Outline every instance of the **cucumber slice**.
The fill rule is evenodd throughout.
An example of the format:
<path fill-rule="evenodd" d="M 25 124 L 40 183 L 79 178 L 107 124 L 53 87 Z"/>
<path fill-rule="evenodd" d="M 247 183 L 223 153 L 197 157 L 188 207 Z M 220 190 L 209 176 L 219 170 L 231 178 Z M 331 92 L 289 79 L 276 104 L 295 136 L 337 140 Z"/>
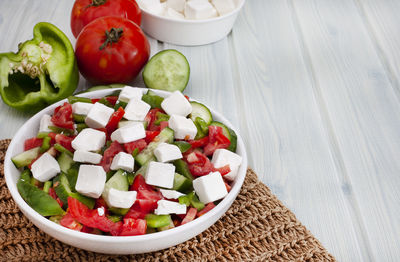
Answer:
<path fill-rule="evenodd" d="M 181 192 L 186 192 L 192 190 L 193 190 L 192 183 L 192 181 L 184 176 L 177 173 L 175 173 L 174 177 L 173 190 L 175 190 Z"/>
<path fill-rule="evenodd" d="M 217 121 L 214 121 L 210 123 L 209 126 L 217 126 L 221 127 L 223 131 L 223 135 L 226 136 L 231 142 L 231 136 L 229 130 L 229 128 L 223 124 Z"/>
<path fill-rule="evenodd" d="M 72 157 L 69 154 L 65 153 L 61 153 L 57 160 L 59 164 L 61 171 L 65 173 L 68 173 L 68 171 L 75 162 L 74 162 Z"/>
<path fill-rule="evenodd" d="M 175 165 L 176 171 L 176 172 L 182 175 L 191 181 L 193 181 L 193 177 L 190 171 L 186 162 L 181 159 L 179 159 L 174 161 L 173 162 L 174 167 Z"/>
<path fill-rule="evenodd" d="M 188 62 L 185 56 L 178 51 L 169 49 L 170 50 L 164 50 L 154 55 L 149 61 L 144 68 L 143 75 L 143 79 L 145 84 L 148 88 L 164 90 L 169 91 L 177 91 L 175 90 L 183 91 L 186 87 L 189 80 L 190 72 L 190 67 Z"/>
<path fill-rule="evenodd" d="M 107 199 L 109 190 L 112 188 L 123 191 L 128 191 L 129 186 L 128 182 L 127 173 L 123 170 L 120 169 L 106 182 L 102 195 L 104 199 Z"/>
<path fill-rule="evenodd" d="M 147 226 L 153 228 L 158 228 L 163 227 L 169 225 L 172 220 L 170 215 L 163 215 L 147 214 L 145 217 L 145 218 L 147 222 Z"/>
<path fill-rule="evenodd" d="M 14 164 L 17 168 L 21 168 L 22 167 L 27 166 L 35 159 L 39 156 L 40 151 L 40 147 L 37 147 L 23 152 L 17 155 L 11 159 Z"/>
<path fill-rule="evenodd" d="M 198 102 L 193 101 L 189 103 L 192 105 L 192 111 L 189 117 L 192 121 L 196 121 L 196 118 L 199 117 L 203 119 L 206 123 L 208 126 L 213 120 L 212 115 L 209 109 L 204 105 Z"/>
<path fill-rule="evenodd" d="M 174 131 L 166 126 L 160 133 L 160 134 L 155 137 L 153 142 L 152 142 L 142 151 L 136 156 L 135 160 L 142 166 L 152 159 L 154 159 L 154 151 L 159 144 L 164 142 L 168 143 L 172 143 L 174 138 Z"/>

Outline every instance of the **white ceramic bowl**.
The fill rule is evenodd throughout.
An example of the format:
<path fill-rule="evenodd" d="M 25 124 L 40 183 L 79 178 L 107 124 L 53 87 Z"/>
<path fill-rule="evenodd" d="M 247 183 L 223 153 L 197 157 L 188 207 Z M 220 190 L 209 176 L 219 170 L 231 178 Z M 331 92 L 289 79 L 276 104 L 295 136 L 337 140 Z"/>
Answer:
<path fill-rule="evenodd" d="M 22 212 L 40 229 L 55 238 L 63 242 L 76 247 L 91 251 L 110 254 L 132 254 L 149 252 L 164 249 L 181 243 L 197 235 L 212 225 L 224 214 L 234 201 L 243 183 L 245 177 L 247 165 L 247 157 L 244 144 L 237 130 L 221 115 L 210 108 L 214 119 L 223 123 L 234 130 L 238 135 L 237 153 L 242 156 L 243 161 L 231 190 L 227 196 L 211 211 L 189 223 L 166 231 L 139 236 L 132 236 L 120 237 L 97 235 L 79 232 L 69 229 L 52 222 L 39 214 L 35 211 L 23 200 L 18 191 L 16 185 L 20 175 L 20 171 L 12 163 L 11 158 L 17 154 L 22 152 L 25 139 L 36 136 L 39 126 L 39 122 L 41 118 L 45 113 L 52 114 L 55 108 L 67 100 L 63 100 L 44 109 L 35 115 L 26 122 L 15 135 L 10 144 L 5 157 L 4 167 L 6 183 L 14 200 Z M 117 89 L 107 89 L 86 93 L 78 96 L 94 98 L 101 97 L 110 94 Z M 170 93 L 164 91 L 152 90 L 159 95 L 164 97 Z M 144 93 L 148 89 L 143 89 Z"/>
<path fill-rule="evenodd" d="M 239 12 L 242 8 L 246 0 L 239 0 L 235 10 L 225 15 L 210 19 L 200 20 L 177 20 L 153 14 L 143 9 L 142 9 L 142 18 L 141 27 L 147 34 L 156 39 L 165 42 L 178 45 L 192 46 L 209 44 L 222 39 L 230 32 L 233 26 Z"/>

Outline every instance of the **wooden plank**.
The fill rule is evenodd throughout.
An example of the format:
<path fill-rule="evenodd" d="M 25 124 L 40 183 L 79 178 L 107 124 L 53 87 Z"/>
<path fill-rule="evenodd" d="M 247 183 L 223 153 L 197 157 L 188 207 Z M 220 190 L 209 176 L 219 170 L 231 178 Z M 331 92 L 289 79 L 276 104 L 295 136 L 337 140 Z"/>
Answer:
<path fill-rule="evenodd" d="M 367 242 L 371 260 L 394 261 L 400 257 L 400 250 L 397 245 L 400 241 L 400 196 L 398 189 L 400 185 L 400 164 L 397 158 L 400 154 L 400 104 L 392 87 L 362 18 L 354 2 L 345 0 L 336 1 L 318 0 L 299 0 L 293 1 L 309 56 L 312 63 L 312 68 L 317 84 L 316 91 L 327 111 L 326 117 L 330 120 L 337 145 L 342 155 L 344 170 L 348 176 L 350 183 L 346 191 L 354 194 L 359 210 L 360 219 L 368 237 Z"/>
<path fill-rule="evenodd" d="M 235 67 L 235 92 L 238 102 L 238 116 L 253 166 L 262 179 L 282 201 L 292 209 L 297 216 L 339 261 L 360 261 L 362 256 L 357 233 L 352 224 L 359 222 L 349 213 L 350 206 L 341 190 L 342 185 L 332 155 L 317 103 L 314 98 L 312 77 L 303 61 L 301 44 L 298 40 L 290 6 L 287 1 L 267 0 L 265 1 L 248 1 L 238 19 L 232 33 L 232 58 L 231 62 Z"/>

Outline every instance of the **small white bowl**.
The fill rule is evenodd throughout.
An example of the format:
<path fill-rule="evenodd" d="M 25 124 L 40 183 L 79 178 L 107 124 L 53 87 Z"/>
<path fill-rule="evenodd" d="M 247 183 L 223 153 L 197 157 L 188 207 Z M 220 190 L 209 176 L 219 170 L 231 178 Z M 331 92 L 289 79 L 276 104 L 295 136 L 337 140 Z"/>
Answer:
<path fill-rule="evenodd" d="M 235 10 L 224 15 L 209 19 L 201 20 L 189 20 L 185 19 L 179 20 L 165 17 L 153 14 L 141 8 L 142 14 L 142 18 L 141 27 L 147 34 L 156 39 L 165 42 L 178 45 L 190 46 L 203 45 L 218 41 L 225 37 L 231 30 L 239 12 L 242 8 L 246 0 L 239 0 Z"/>
<path fill-rule="evenodd" d="M 20 172 L 14 165 L 11 160 L 12 157 L 23 151 L 23 146 L 25 139 L 36 136 L 39 126 L 39 121 L 44 114 L 52 114 L 56 107 L 67 101 L 65 99 L 50 106 L 37 113 L 24 124 L 15 135 L 8 148 L 5 158 L 4 167 L 6 183 L 13 198 L 20 209 L 32 222 L 35 225 L 43 231 L 53 237 L 72 246 L 91 251 L 110 254 L 135 254 L 155 251 L 167 248 L 183 242 L 201 233 L 217 221 L 227 210 L 231 205 L 239 192 L 245 178 L 247 166 L 247 157 L 245 147 L 240 135 L 224 117 L 210 108 L 214 119 L 223 123 L 234 130 L 237 134 L 238 139 L 237 144 L 237 153 L 242 156 L 243 160 L 237 176 L 229 193 L 216 207 L 204 215 L 187 224 L 168 230 L 151 234 L 136 236 L 128 236 L 122 237 L 97 235 L 79 232 L 61 226 L 45 218 L 35 211 L 23 200 L 18 191 L 16 184 L 20 176 Z M 94 98 L 102 97 L 110 94 L 117 89 L 109 89 L 85 93 L 78 96 Z M 159 95 L 165 97 L 170 93 L 164 91 L 152 90 Z M 144 94 L 148 89 L 143 89 Z"/>

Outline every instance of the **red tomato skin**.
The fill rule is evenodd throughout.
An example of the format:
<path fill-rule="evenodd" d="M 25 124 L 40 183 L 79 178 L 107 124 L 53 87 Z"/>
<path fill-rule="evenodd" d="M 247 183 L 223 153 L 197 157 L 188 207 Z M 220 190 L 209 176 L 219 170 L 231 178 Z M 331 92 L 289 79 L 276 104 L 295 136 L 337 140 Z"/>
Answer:
<path fill-rule="evenodd" d="M 147 143 L 146 143 L 145 139 L 140 139 L 135 141 L 127 143 L 124 144 L 124 147 L 127 153 L 132 154 L 133 150 L 134 151 L 137 147 L 139 151 L 138 152 L 142 151 L 143 149 L 147 147 Z"/>
<path fill-rule="evenodd" d="M 138 25 L 127 19 L 119 17 L 102 17 L 93 21 L 86 26 L 79 35 L 76 44 L 75 53 L 77 60 L 79 70 L 86 79 L 94 84 L 128 83 L 134 79 L 139 73 L 149 58 L 150 50 L 149 42 Z M 107 45 L 104 49 L 99 50 L 105 41 L 105 32 L 112 28 L 123 28 L 123 33 L 119 40 Z"/>
<path fill-rule="evenodd" d="M 123 224 L 120 230 L 119 235 L 120 236 L 127 236 L 142 235 L 146 234 L 147 224 L 146 220 L 142 219 L 126 218 L 123 219 Z"/>
<path fill-rule="evenodd" d="M 58 106 L 54 111 L 54 113 L 51 119 L 51 121 L 55 126 L 59 127 L 73 130 L 74 128 L 74 124 L 72 114 L 72 105 L 66 102 L 61 106 Z"/>
<path fill-rule="evenodd" d="M 77 222 L 72 216 L 70 213 L 66 213 L 68 214 L 64 215 L 60 221 L 60 225 L 61 225 L 70 229 L 78 231 L 81 231 L 82 227 L 82 225 Z"/>
<path fill-rule="evenodd" d="M 95 19 L 106 16 L 114 16 L 126 18 L 132 21 L 140 27 L 141 21 L 141 12 L 139 7 L 135 0 L 107 0 L 104 4 L 96 6 L 91 6 L 93 0 L 76 0 L 72 9 L 71 14 L 71 30 L 76 39 L 79 34 L 85 26 Z"/>
<path fill-rule="evenodd" d="M 74 151 L 71 144 L 74 137 L 70 137 L 62 134 L 57 134 L 55 137 L 55 142 L 61 145 L 67 149 L 72 152 Z"/>
<path fill-rule="evenodd" d="M 212 202 L 211 202 L 207 204 L 202 210 L 197 213 L 198 218 L 199 217 L 203 215 L 213 209 L 216 205 Z"/>
<path fill-rule="evenodd" d="M 30 149 L 41 146 L 43 141 L 43 139 L 34 137 L 26 140 L 25 139 L 24 146 L 24 151 L 30 150 Z"/>
<path fill-rule="evenodd" d="M 197 214 L 197 209 L 193 207 L 191 207 L 184 218 L 183 219 L 181 223 L 181 225 L 183 225 L 195 219 Z"/>
<path fill-rule="evenodd" d="M 119 107 L 117 111 L 114 112 L 110 118 L 110 119 L 106 126 L 107 134 L 111 135 L 113 131 L 115 131 L 118 127 L 118 125 L 120 121 L 125 113 L 124 109 L 121 107 Z"/>
<path fill-rule="evenodd" d="M 110 171 L 110 167 L 112 163 L 112 161 L 115 155 L 116 155 L 120 152 L 124 152 L 124 147 L 121 145 L 116 141 L 115 141 L 111 143 L 111 144 L 104 152 L 103 157 L 99 165 L 101 165 L 105 171 L 106 172 Z"/>

